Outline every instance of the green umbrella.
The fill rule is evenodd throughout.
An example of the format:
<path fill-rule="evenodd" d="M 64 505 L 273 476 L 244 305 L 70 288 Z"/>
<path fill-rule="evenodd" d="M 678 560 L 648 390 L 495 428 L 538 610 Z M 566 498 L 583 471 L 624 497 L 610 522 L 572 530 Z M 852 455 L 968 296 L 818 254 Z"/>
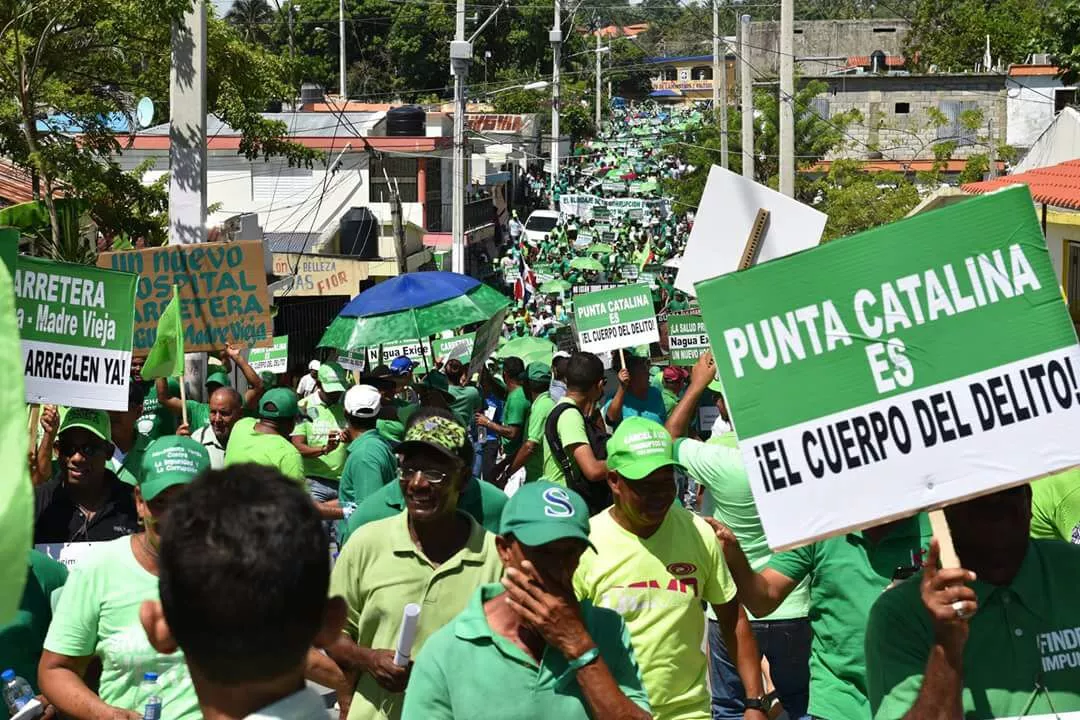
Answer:
<path fill-rule="evenodd" d="M 513 357 L 518 357 L 527 365 L 533 362 L 541 362 L 550 363 L 553 355 L 557 349 L 555 345 L 548 340 L 537 337 L 526 336 L 510 340 L 496 350 L 493 356 L 502 359 Z"/>
<path fill-rule="evenodd" d="M 585 252 L 589 255 L 597 254 L 610 255 L 613 251 L 612 245 L 605 243 L 593 243 L 586 248 Z"/>
<path fill-rule="evenodd" d="M 475 322 L 485 321 L 510 304 L 508 298 L 487 285 L 480 284 L 465 294 L 420 307 L 365 317 L 351 317 L 339 316 L 334 319 L 321 338 L 318 347 L 329 347 L 344 351 L 352 351 L 385 344 L 407 342 Z"/>
<path fill-rule="evenodd" d="M 577 270 L 602 272 L 604 269 L 603 265 L 598 261 L 590 257 L 577 257 L 570 261 L 570 267 Z"/>
<path fill-rule="evenodd" d="M 571 289 L 572 285 L 567 281 L 560 279 L 554 279 L 540 285 L 538 291 L 542 294 L 558 294 Z"/>

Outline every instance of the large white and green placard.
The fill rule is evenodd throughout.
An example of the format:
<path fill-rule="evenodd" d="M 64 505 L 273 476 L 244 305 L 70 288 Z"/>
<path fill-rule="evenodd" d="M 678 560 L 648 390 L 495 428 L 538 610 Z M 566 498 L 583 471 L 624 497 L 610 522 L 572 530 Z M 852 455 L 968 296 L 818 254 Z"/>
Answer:
<path fill-rule="evenodd" d="M 436 339 L 432 342 L 435 358 L 442 361 L 454 359 L 464 362 L 471 357 L 475 342 L 476 332 L 445 338 Z"/>
<path fill-rule="evenodd" d="M 659 341 L 658 327 L 650 291 L 647 287 L 639 285 L 624 285 L 576 297 L 574 301 L 574 318 L 580 350 L 597 353 L 644 345 Z"/>
<path fill-rule="evenodd" d="M 256 372 L 269 371 L 278 374 L 286 372 L 288 361 L 288 336 L 275 336 L 272 346 L 263 348 L 251 348 L 247 362 Z"/>
<path fill-rule="evenodd" d="M 709 349 L 709 340 L 703 319 L 700 315 L 668 315 L 668 334 L 671 364 L 675 365 L 686 366 L 694 365 L 700 356 Z"/>
<path fill-rule="evenodd" d="M 27 402 L 119 411 L 127 410 L 134 321 L 137 275 L 87 266 L 20 256 L 15 273 L 16 317 L 20 331 Z"/>
<path fill-rule="evenodd" d="M 372 368 L 381 364 L 388 365 L 396 358 L 403 355 L 422 367 L 432 367 L 432 361 L 430 351 L 430 347 L 427 341 L 416 341 L 411 343 L 395 344 L 386 344 L 381 346 L 382 351 L 380 359 L 379 347 L 367 348 L 366 353 L 361 351 L 343 352 L 339 353 L 338 360 L 342 367 L 348 370 L 363 370 L 366 356 Z"/>
<path fill-rule="evenodd" d="M 1080 349 L 1027 188 L 1018 186 L 696 284 L 696 290 L 769 545 L 779 550 L 1001 488 L 1080 463 Z"/>

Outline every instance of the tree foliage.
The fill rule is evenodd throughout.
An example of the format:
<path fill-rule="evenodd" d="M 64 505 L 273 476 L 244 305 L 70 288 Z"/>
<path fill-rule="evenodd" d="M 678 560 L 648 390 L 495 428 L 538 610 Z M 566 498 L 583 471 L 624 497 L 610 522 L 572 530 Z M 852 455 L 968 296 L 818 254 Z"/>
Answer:
<path fill-rule="evenodd" d="M 900 173 L 884 172 L 866 172 L 856 160 L 837 160 L 832 163 L 828 173 L 811 183 L 810 187 L 814 195 L 814 206 L 828 216 L 823 241 L 846 236 L 901 219 L 918 204 L 920 197 L 916 186 Z"/>
<path fill-rule="evenodd" d="M 911 16 L 911 29 L 906 39 L 905 55 L 916 69 L 924 70 L 933 65 L 943 72 L 970 71 L 983 60 L 987 34 L 990 38 L 992 60 L 1004 66 L 1024 61 L 1043 22 L 1047 0 L 919 0 Z"/>

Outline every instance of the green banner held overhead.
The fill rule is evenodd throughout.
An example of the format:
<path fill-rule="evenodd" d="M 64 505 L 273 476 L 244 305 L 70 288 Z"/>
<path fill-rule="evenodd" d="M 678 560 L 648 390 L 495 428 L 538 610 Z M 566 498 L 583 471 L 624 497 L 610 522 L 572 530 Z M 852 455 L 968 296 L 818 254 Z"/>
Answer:
<path fill-rule="evenodd" d="M 443 361 L 455 358 L 463 362 L 467 362 L 472 354 L 476 336 L 475 332 L 447 338 L 440 338 L 432 341 L 435 359 Z"/>
<path fill-rule="evenodd" d="M 646 287 L 637 285 L 625 285 L 574 297 L 574 318 L 580 350 L 596 353 L 611 351 L 659 342 L 658 327 L 650 291 Z"/>
<path fill-rule="evenodd" d="M 274 336 L 273 345 L 265 348 L 251 348 L 248 358 L 249 365 L 257 372 L 267 371 L 277 374 L 286 373 L 288 362 L 288 336 Z"/>
<path fill-rule="evenodd" d="M 694 365 L 702 354 L 709 350 L 709 340 L 702 317 L 698 315 L 669 315 L 668 320 L 668 335 L 671 361 L 672 365 L 689 366 Z"/>
<path fill-rule="evenodd" d="M 778 550 L 1015 484 L 1080 463 L 1080 349 L 1027 188 L 1017 186 L 697 284 L 696 290 L 769 545 Z"/>

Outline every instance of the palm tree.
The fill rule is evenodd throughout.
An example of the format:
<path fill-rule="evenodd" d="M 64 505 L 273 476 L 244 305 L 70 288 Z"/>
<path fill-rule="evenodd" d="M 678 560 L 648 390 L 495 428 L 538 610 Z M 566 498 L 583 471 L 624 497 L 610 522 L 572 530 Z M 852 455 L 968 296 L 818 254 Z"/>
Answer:
<path fill-rule="evenodd" d="M 225 16 L 226 20 L 235 27 L 246 41 L 256 43 L 264 43 L 268 41 L 268 29 L 273 20 L 273 12 L 267 0 L 235 0 L 234 4 Z"/>

